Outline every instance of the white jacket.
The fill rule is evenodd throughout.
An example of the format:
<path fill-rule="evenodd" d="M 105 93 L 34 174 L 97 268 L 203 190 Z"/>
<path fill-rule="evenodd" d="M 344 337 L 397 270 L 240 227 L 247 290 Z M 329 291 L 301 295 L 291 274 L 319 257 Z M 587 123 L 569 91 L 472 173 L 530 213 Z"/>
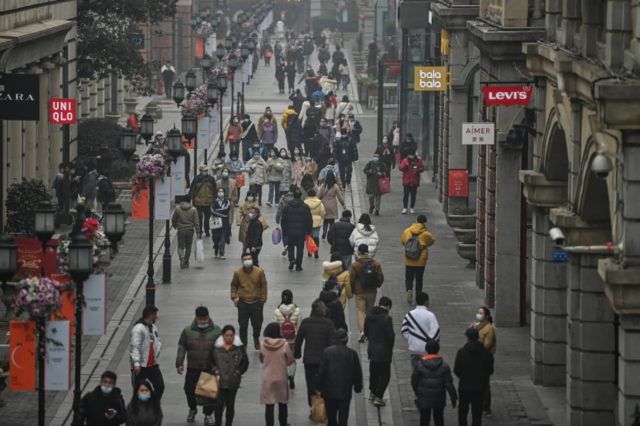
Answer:
<path fill-rule="evenodd" d="M 416 355 L 426 355 L 425 347 L 427 340 L 439 340 L 440 334 L 440 330 L 438 321 L 434 313 L 430 311 L 424 306 L 416 306 L 416 308 L 405 315 L 401 329 L 402 334 L 408 342 L 409 352 Z"/>
<path fill-rule="evenodd" d="M 355 106 L 350 102 L 346 102 L 340 101 L 337 105 L 335 112 L 335 118 L 337 119 L 341 113 L 345 114 L 345 117 L 349 115 L 349 113 L 354 112 L 355 108 Z"/>
<path fill-rule="evenodd" d="M 162 346 L 159 337 L 158 330 L 155 324 L 149 326 L 141 322 L 137 322 L 131 330 L 131 336 L 129 348 L 130 361 L 133 367 L 146 367 L 148 359 L 151 341 L 153 341 L 154 355 L 155 364 L 157 364 L 161 349 Z"/>
<path fill-rule="evenodd" d="M 371 231 L 364 230 L 364 224 L 358 223 L 352 232 L 349 239 L 351 245 L 356 251 L 360 244 L 367 244 L 369 249 L 369 255 L 373 257 L 376 253 L 379 237 L 374 225 L 370 225 Z"/>
<path fill-rule="evenodd" d="M 287 305 L 281 304 L 275 309 L 273 317 L 273 322 L 280 324 L 284 323 L 286 317 L 290 317 L 291 322 L 295 325 L 297 330 L 302 319 L 301 309 L 295 304 L 291 304 Z"/>

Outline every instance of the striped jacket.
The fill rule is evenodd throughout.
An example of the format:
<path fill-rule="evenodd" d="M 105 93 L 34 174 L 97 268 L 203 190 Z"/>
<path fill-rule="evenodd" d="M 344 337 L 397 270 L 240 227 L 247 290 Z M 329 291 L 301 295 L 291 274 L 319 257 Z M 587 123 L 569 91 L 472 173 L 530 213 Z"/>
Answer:
<path fill-rule="evenodd" d="M 408 343 L 410 353 L 417 355 L 426 355 L 425 345 L 428 340 L 439 340 L 440 327 L 437 319 L 434 313 L 428 310 L 426 306 L 416 306 L 415 309 L 406 314 L 402 324 L 401 331 Z"/>

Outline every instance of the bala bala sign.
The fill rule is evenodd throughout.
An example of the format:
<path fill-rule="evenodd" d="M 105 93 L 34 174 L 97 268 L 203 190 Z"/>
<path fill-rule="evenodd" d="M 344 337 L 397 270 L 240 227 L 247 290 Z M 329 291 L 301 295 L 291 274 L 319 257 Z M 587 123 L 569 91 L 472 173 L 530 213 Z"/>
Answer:
<path fill-rule="evenodd" d="M 24 120 L 35 121 L 39 120 L 39 75 L 11 74 L 0 74 L 0 119 L 5 120 Z"/>
<path fill-rule="evenodd" d="M 528 106 L 530 102 L 533 90 L 533 86 L 486 86 L 482 88 L 483 90 L 485 103 L 487 106 L 498 105 L 507 106 L 518 105 L 523 105 Z"/>

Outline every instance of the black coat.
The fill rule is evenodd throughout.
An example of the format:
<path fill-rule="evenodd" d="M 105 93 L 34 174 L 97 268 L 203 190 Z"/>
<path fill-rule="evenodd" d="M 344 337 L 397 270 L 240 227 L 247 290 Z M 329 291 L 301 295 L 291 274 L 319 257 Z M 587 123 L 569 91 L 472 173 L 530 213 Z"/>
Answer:
<path fill-rule="evenodd" d="M 325 317 L 312 313 L 310 317 L 303 319 L 297 332 L 294 347 L 294 355 L 296 359 L 303 358 L 303 363 L 319 365 L 322 363 L 323 355 L 323 351 L 331 344 L 335 330 L 332 321 Z M 304 341 L 304 357 L 301 349 Z"/>
<path fill-rule="evenodd" d="M 370 362 L 389 363 L 392 361 L 392 356 L 395 339 L 395 335 L 392 320 L 387 311 L 381 307 L 375 305 L 366 315 L 364 326 L 364 333 L 368 340 L 367 351 Z"/>
<path fill-rule="evenodd" d="M 358 160 L 358 150 L 356 145 L 351 139 L 347 137 L 343 137 L 335 140 L 334 156 L 338 161 L 340 163 L 346 163 L 353 162 Z"/>
<path fill-rule="evenodd" d="M 416 402 L 419 409 L 436 408 L 440 408 L 446 406 L 446 395 L 445 390 L 449 392 L 451 400 L 456 401 L 457 397 L 449 365 L 439 356 L 435 358 L 425 359 L 419 360 L 411 376 L 411 383 L 416 396 Z"/>
<path fill-rule="evenodd" d="M 470 341 L 458 351 L 455 359 L 454 368 L 454 373 L 459 379 L 459 391 L 483 391 L 488 383 L 490 375 L 494 373 L 494 360 L 492 355 L 484 348 L 483 344 L 478 341 Z"/>
<path fill-rule="evenodd" d="M 305 236 L 310 234 L 312 230 L 313 221 L 310 209 L 301 199 L 292 199 L 285 207 L 283 211 L 281 223 L 282 227 L 283 235 L 287 237 L 289 243 L 299 242 L 300 240 L 304 240 Z"/>
<path fill-rule="evenodd" d="M 331 291 L 326 291 L 322 290 L 318 298 L 324 302 L 328 309 L 327 316 L 332 322 L 336 330 L 341 328 L 347 330 L 348 330 L 345 318 L 344 310 L 338 298 L 337 294 Z"/>
<path fill-rule="evenodd" d="M 258 248 L 262 247 L 263 243 L 262 238 L 263 230 L 263 226 L 259 219 L 255 218 L 249 222 L 246 239 L 246 247 L 251 248 L 255 247 Z"/>
<path fill-rule="evenodd" d="M 355 120 L 353 127 L 349 127 L 351 128 L 349 135 L 352 140 L 356 144 L 360 142 L 360 136 L 363 130 L 362 126 L 358 120 Z"/>
<path fill-rule="evenodd" d="M 362 371 L 358 355 L 353 349 L 346 347 L 342 342 L 325 349 L 323 356 L 323 361 L 318 376 L 318 386 L 323 398 L 328 399 L 350 400 L 352 396 L 352 389 L 357 393 L 362 391 L 363 384 Z"/>
<path fill-rule="evenodd" d="M 418 147 L 416 141 L 414 140 L 409 141 L 407 140 L 403 140 L 399 145 L 399 150 L 401 155 L 401 159 L 406 157 L 413 151 L 417 151 Z"/>
<path fill-rule="evenodd" d="M 303 104 L 305 100 L 305 97 L 301 94 L 299 95 L 294 93 L 290 97 L 289 95 L 289 100 L 291 100 L 293 105 L 293 109 L 299 114 L 301 110 Z"/>
<path fill-rule="evenodd" d="M 331 253 L 337 253 L 341 256 L 346 256 L 353 254 L 354 250 L 350 243 L 349 238 L 355 227 L 349 220 L 342 218 L 333 224 L 328 232 L 327 239 L 328 242 L 331 246 Z"/>
<path fill-rule="evenodd" d="M 126 407 L 120 389 L 115 387 L 109 395 L 103 394 L 99 385 L 92 392 L 88 393 L 82 398 L 81 409 L 79 413 L 74 416 L 72 426 L 114 426 L 123 424 L 126 420 Z M 111 420 L 106 420 L 105 415 L 108 409 L 112 409 L 116 410 L 116 416 Z"/>

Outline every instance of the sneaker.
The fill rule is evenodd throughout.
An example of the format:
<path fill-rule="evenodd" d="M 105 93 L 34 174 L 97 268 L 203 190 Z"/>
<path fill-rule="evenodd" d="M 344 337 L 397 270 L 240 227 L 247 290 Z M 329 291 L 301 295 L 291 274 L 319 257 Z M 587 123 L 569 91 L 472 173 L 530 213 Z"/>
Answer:
<path fill-rule="evenodd" d="M 294 268 L 294 262 L 290 262 L 288 269 L 291 270 L 295 269 Z"/>
<path fill-rule="evenodd" d="M 378 407 L 382 407 L 386 405 L 385 401 L 381 398 L 377 397 L 373 400 L 373 404 Z"/>
<path fill-rule="evenodd" d="M 403 208 L 401 213 L 403 214 L 407 214 L 407 209 L 405 208 Z"/>
<path fill-rule="evenodd" d="M 412 290 L 407 290 L 406 294 L 407 298 L 407 303 L 411 305 L 413 302 L 413 294 Z"/>
<path fill-rule="evenodd" d="M 296 266 L 296 269 L 294 270 L 299 271 L 303 271 L 303 268 L 300 266 Z"/>
<path fill-rule="evenodd" d="M 219 257 L 219 259 L 224 260 L 226 260 L 226 256 L 225 258 L 224 254 L 221 254 Z"/>
<path fill-rule="evenodd" d="M 358 341 L 360 343 L 364 343 L 366 341 L 366 337 L 363 332 L 360 332 L 360 337 Z"/>
<path fill-rule="evenodd" d="M 368 398 L 370 401 L 374 401 L 377 397 L 373 392 L 371 392 Z"/>
<path fill-rule="evenodd" d="M 290 377 L 288 378 L 289 384 L 289 388 L 293 390 L 294 388 L 295 390 L 295 382 L 294 377 Z"/>
<path fill-rule="evenodd" d="M 190 408 L 186 421 L 188 423 L 192 423 L 195 421 L 195 417 L 197 413 L 197 410 L 191 409 Z"/>
<path fill-rule="evenodd" d="M 259 338 L 254 338 L 254 346 L 256 350 L 260 350 L 260 342 Z"/>
<path fill-rule="evenodd" d="M 270 207 L 272 207 L 272 203 L 270 202 L 266 202 L 265 204 Z"/>
<path fill-rule="evenodd" d="M 204 419 L 204 425 L 207 426 L 215 426 L 215 421 L 211 415 L 206 415 Z"/>
<path fill-rule="evenodd" d="M 218 259 L 219 255 L 217 253 L 215 254 L 214 255 L 214 259 Z"/>
<path fill-rule="evenodd" d="M 416 213 L 415 212 L 415 211 L 412 207 L 410 210 L 411 215 L 412 214 Z"/>

